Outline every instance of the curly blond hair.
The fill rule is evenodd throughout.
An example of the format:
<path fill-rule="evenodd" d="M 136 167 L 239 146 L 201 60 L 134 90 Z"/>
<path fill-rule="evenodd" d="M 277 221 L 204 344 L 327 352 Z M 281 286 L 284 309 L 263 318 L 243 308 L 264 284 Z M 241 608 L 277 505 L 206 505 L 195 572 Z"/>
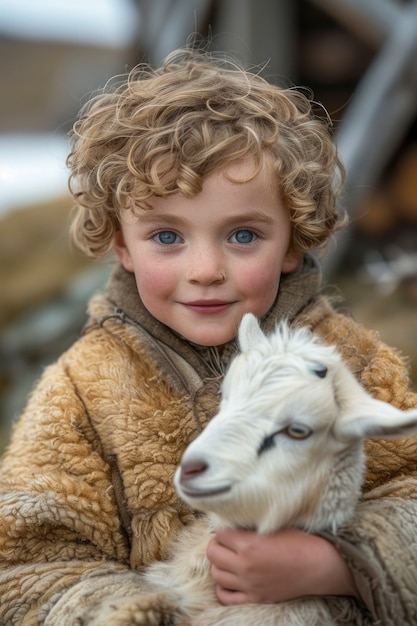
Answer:
<path fill-rule="evenodd" d="M 341 224 L 336 205 L 344 173 L 329 131 L 329 120 L 315 117 L 311 100 L 295 88 L 281 88 L 271 84 L 258 74 L 244 70 L 237 64 L 200 51 L 184 49 L 170 54 L 158 70 L 146 65 L 139 65 L 118 85 L 95 96 L 83 107 L 70 135 L 71 151 L 67 161 L 71 171 L 68 185 L 77 203 L 71 231 L 73 240 L 77 247 L 93 258 L 107 254 L 111 249 L 115 232 L 120 229 L 120 211 L 149 208 L 152 196 L 166 197 L 179 192 L 188 198 L 195 196 L 202 188 L 203 179 L 216 170 L 242 159 L 251 158 L 255 164 L 254 176 L 267 156 L 272 158 L 280 189 L 292 223 L 292 248 L 299 253 L 320 248 Z"/>

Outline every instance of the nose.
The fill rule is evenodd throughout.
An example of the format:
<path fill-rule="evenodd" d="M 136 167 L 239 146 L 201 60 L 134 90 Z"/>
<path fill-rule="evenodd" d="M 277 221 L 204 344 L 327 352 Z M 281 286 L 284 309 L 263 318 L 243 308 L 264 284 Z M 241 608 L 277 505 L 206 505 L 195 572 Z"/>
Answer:
<path fill-rule="evenodd" d="M 189 481 L 203 474 L 207 470 L 209 466 L 207 462 L 203 459 L 196 458 L 196 459 L 185 461 L 180 465 L 180 472 L 179 481 L 181 485 L 185 484 Z"/>
<path fill-rule="evenodd" d="M 226 277 L 222 253 L 217 246 L 204 244 L 196 246 L 192 251 L 188 260 L 187 279 L 192 283 L 196 284 L 209 285 L 224 282 Z"/>

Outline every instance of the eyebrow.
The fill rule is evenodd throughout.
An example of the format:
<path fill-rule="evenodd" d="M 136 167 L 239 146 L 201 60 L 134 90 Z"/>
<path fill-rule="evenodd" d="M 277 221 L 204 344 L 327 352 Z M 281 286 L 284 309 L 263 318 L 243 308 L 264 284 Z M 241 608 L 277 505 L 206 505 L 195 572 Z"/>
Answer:
<path fill-rule="evenodd" d="M 155 210 L 150 209 L 138 215 L 138 220 L 142 223 L 155 223 L 159 222 L 176 224 L 182 222 L 181 218 L 173 214 L 161 213 L 155 213 Z"/>
<path fill-rule="evenodd" d="M 245 224 L 260 223 L 267 224 L 265 225 L 273 224 L 274 221 L 272 217 L 261 210 L 254 210 L 253 213 L 244 215 L 238 214 L 224 217 L 224 225 L 232 225 L 241 222 Z M 140 215 L 138 218 L 141 223 L 155 224 L 159 223 L 176 225 L 180 224 L 184 221 L 175 214 L 167 213 L 154 213 L 153 210 L 149 210 Z"/>

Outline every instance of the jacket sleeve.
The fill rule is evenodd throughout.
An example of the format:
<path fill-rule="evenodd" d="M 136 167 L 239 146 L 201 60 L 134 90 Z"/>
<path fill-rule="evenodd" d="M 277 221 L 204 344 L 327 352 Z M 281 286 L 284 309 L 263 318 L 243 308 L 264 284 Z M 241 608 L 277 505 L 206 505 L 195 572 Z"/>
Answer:
<path fill-rule="evenodd" d="M 417 623 L 417 572 L 416 568 L 417 556 L 416 530 L 417 524 L 417 501 L 409 497 L 393 496 L 382 497 L 375 493 L 375 499 L 370 499 L 360 504 L 355 517 L 349 526 L 340 530 L 337 536 L 325 536 L 334 543 L 349 565 L 362 600 L 371 614 L 373 623 L 383 626 L 411 626 Z"/>
<path fill-rule="evenodd" d="M 417 623 L 417 480 L 417 436 L 395 440 L 368 440 L 365 445 L 367 457 L 367 470 L 364 483 L 364 494 L 356 515 L 347 527 L 339 530 L 337 537 L 327 537 L 337 545 L 348 562 L 356 582 L 358 590 L 374 621 L 382 626 L 412 625 Z M 417 408 L 417 395 L 411 390 L 406 366 L 400 354 L 382 343 L 376 333 L 366 330 L 347 318 L 342 329 L 344 345 L 352 345 L 350 352 L 359 356 L 351 360 L 357 365 L 353 369 L 363 385 L 374 397 L 392 404 L 403 410 Z M 355 337 L 356 351 L 352 344 L 351 337 Z"/>
<path fill-rule="evenodd" d="M 417 560 L 417 436 L 396 440 L 369 440 L 365 442 L 367 467 L 363 488 L 363 497 L 358 507 L 356 515 L 347 526 L 338 530 L 337 535 L 325 534 L 326 538 L 335 544 L 346 559 L 355 579 L 360 596 L 371 614 L 374 623 L 382 626 L 417 625 L 417 572 L 415 564 Z M 337 312 L 323 299 L 310 311 L 306 321 L 317 330 L 325 342 L 336 345 L 352 371 L 367 391 L 373 396 L 404 410 L 417 408 L 417 394 L 412 392 L 406 364 L 401 354 L 383 343 L 376 332 L 365 328 L 349 316 Z"/>
<path fill-rule="evenodd" d="M 47 369 L 30 399 L 23 415 L 15 425 L 10 444 L 0 465 L 0 623 L 5 626 L 68 625 L 89 622 L 77 620 L 95 606 L 99 606 L 103 598 L 120 597 L 137 594 L 139 587 L 139 574 L 129 568 L 129 547 L 120 520 L 111 479 L 111 471 L 104 457 L 82 402 L 65 370 L 64 362 L 60 361 Z"/>

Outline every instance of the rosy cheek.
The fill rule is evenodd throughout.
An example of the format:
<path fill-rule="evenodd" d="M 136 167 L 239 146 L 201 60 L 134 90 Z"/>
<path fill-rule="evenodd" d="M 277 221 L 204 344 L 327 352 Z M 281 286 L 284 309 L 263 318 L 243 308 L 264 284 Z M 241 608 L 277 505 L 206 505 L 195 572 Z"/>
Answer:
<path fill-rule="evenodd" d="M 275 289 L 276 284 L 279 280 L 280 272 L 275 268 L 273 264 L 269 264 L 257 268 L 247 273 L 246 281 L 248 288 L 256 292 L 261 293 L 267 290 Z"/>
<path fill-rule="evenodd" d="M 274 268 L 270 265 L 249 272 L 246 274 L 245 283 L 247 294 L 250 298 L 256 299 L 259 310 L 255 313 L 263 314 L 268 310 L 275 300 L 279 282 L 280 272 L 274 270 Z"/>
<path fill-rule="evenodd" d="M 154 266 L 150 268 L 142 267 L 137 276 L 137 284 L 142 297 L 146 295 L 151 296 L 157 296 L 172 291 L 173 279 L 172 273 L 166 268 L 158 270 L 158 268 Z"/>

